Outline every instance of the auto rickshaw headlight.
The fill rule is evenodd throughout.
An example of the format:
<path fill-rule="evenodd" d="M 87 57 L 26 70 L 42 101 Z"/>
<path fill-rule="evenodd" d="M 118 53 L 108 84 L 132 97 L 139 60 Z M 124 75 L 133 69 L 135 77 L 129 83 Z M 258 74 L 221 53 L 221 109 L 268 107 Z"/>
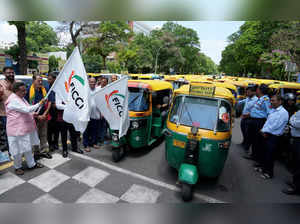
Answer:
<path fill-rule="evenodd" d="M 113 135 L 112 133 L 112 139 L 114 142 L 118 142 L 119 140 L 118 134 L 114 133 Z"/>
<path fill-rule="evenodd" d="M 139 128 L 139 124 L 138 121 L 133 121 L 132 124 L 132 128 L 135 129 Z"/>

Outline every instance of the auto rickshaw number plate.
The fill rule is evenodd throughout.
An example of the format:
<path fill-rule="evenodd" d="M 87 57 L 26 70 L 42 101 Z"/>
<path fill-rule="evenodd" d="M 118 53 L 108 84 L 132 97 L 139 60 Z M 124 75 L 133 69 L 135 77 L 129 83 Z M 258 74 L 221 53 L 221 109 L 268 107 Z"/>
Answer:
<path fill-rule="evenodd" d="M 213 97 L 215 93 L 215 86 L 213 86 L 210 84 L 200 84 L 202 85 L 192 84 L 194 85 L 190 85 L 190 94 L 200 96 L 204 96 Z"/>
<path fill-rule="evenodd" d="M 174 139 L 173 141 L 173 145 L 177 147 L 184 148 L 185 148 L 185 142 Z"/>

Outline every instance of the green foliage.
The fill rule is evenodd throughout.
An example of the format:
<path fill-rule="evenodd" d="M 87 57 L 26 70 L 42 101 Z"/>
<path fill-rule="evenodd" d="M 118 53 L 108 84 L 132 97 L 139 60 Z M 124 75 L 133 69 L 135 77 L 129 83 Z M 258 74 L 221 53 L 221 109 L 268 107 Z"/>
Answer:
<path fill-rule="evenodd" d="M 101 72 L 101 68 L 102 64 L 101 61 L 102 61 L 100 56 L 95 55 L 91 55 L 83 54 L 82 57 L 83 61 L 86 71 L 86 72 L 91 73 L 99 73 Z"/>
<path fill-rule="evenodd" d="M 48 60 L 49 64 L 49 72 L 56 71 L 58 70 L 59 66 L 59 59 L 58 59 L 53 55 L 51 56 L 50 56 Z"/>
<path fill-rule="evenodd" d="M 121 73 L 122 69 L 121 65 L 119 63 L 115 61 L 110 61 L 108 62 L 107 63 L 107 68 L 110 73 Z"/>

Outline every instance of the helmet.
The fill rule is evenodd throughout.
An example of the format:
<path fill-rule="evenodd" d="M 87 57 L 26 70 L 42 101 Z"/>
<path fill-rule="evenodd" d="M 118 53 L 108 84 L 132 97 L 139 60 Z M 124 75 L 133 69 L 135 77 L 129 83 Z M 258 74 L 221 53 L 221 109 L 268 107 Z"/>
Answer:
<path fill-rule="evenodd" d="M 296 98 L 295 94 L 291 93 L 287 93 L 285 94 L 284 95 L 284 100 L 295 100 Z"/>

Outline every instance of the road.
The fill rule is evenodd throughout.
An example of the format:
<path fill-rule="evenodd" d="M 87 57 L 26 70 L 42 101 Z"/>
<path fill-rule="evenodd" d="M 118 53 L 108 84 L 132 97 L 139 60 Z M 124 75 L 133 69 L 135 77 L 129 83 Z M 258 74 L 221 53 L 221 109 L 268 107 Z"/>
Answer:
<path fill-rule="evenodd" d="M 83 155 L 72 153 L 69 159 L 63 159 L 59 153 L 55 153 L 53 160 L 42 160 L 45 168 L 32 171 L 26 171 L 24 176 L 18 177 L 14 175 L 12 167 L 6 170 L 0 177 L 0 202 L 32 202 L 37 203 L 41 202 L 54 203 L 167 203 L 181 203 L 180 188 L 177 182 L 177 172 L 166 163 L 164 153 L 164 142 L 160 142 L 154 148 L 129 152 L 123 160 L 118 163 L 111 162 L 111 146 L 106 146 Z M 281 163 L 276 162 L 274 179 L 264 180 L 252 169 L 252 161 L 242 159 L 243 151 L 238 145 L 241 140 L 241 134 L 239 128 L 239 119 L 236 119 L 234 128 L 231 148 L 223 172 L 217 180 L 200 179 L 195 189 L 195 196 L 192 203 L 218 203 L 222 202 L 233 203 L 299 203 L 300 196 L 288 196 L 281 193 L 285 180 L 289 179 L 290 174 Z"/>

